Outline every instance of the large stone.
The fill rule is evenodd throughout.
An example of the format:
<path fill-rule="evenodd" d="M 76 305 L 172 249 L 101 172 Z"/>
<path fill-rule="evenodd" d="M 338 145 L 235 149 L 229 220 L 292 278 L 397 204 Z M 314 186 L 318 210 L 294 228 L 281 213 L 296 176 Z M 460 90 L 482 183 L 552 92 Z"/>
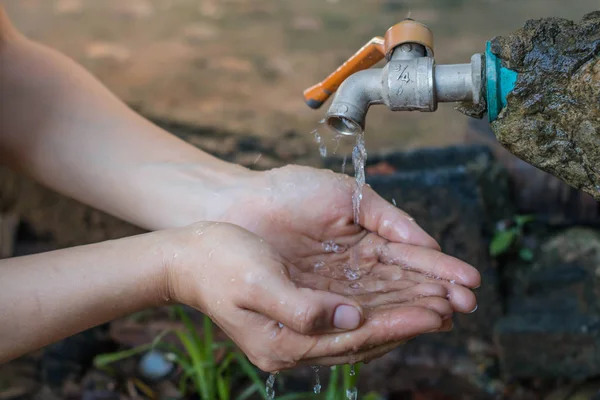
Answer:
<path fill-rule="evenodd" d="M 511 265 L 506 267 L 509 281 L 506 304 L 508 315 L 495 326 L 495 340 L 500 350 L 503 371 L 508 376 L 521 378 L 540 377 L 555 378 L 559 377 L 579 379 L 600 374 L 600 232 L 592 229 L 575 227 L 561 232 L 549 238 L 539 247 L 537 260 L 531 265 Z"/>

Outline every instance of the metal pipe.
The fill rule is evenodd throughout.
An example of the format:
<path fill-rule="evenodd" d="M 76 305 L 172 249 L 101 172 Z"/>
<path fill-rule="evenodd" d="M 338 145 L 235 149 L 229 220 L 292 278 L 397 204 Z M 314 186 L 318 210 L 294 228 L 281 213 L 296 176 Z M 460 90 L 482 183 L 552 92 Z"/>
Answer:
<path fill-rule="evenodd" d="M 438 102 L 448 102 L 473 101 L 473 88 L 471 64 L 455 64 L 453 65 L 436 65 L 434 72 L 434 82 L 437 99 Z"/>
<path fill-rule="evenodd" d="M 344 81 L 337 91 L 325 118 L 326 124 L 338 133 L 344 135 L 354 136 L 363 132 L 365 125 L 366 114 L 371 104 L 383 104 L 382 93 L 382 69 L 379 68 L 360 71 L 352 75 Z"/>

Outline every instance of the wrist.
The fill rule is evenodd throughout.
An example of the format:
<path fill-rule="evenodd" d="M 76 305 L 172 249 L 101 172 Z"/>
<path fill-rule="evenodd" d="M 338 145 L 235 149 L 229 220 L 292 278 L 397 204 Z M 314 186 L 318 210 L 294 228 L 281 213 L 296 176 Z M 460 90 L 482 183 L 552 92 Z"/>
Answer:
<path fill-rule="evenodd" d="M 142 200 L 138 206 L 138 215 L 136 224 L 150 230 L 158 230 L 176 228 L 186 226 L 199 221 L 219 221 L 226 222 L 229 210 L 236 205 L 239 206 L 251 189 L 253 180 L 257 173 L 241 166 L 214 159 L 203 159 L 191 162 L 180 161 L 161 165 L 159 168 L 149 168 L 141 179 L 153 183 L 142 185 L 140 196 Z"/>
<path fill-rule="evenodd" d="M 159 282 L 156 299 L 159 305 L 166 305 L 174 303 L 185 304 L 205 312 L 205 303 L 203 285 L 207 280 L 203 269 L 208 266 L 213 267 L 217 260 L 212 257 L 212 249 L 217 248 L 221 239 L 218 232 L 227 229 L 228 224 L 222 224 L 217 222 L 203 221 L 180 228 L 156 232 L 163 237 L 157 240 L 158 248 L 154 251 L 160 255 L 159 262 L 155 263 L 153 274 Z"/>

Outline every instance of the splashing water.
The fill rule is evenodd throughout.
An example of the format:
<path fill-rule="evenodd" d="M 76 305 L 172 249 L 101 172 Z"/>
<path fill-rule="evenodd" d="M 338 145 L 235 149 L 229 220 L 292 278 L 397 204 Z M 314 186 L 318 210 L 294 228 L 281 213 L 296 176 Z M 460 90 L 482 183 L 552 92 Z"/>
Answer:
<path fill-rule="evenodd" d="M 351 281 L 357 280 L 361 278 L 361 276 L 360 272 L 358 268 L 358 256 L 354 254 L 352 256 L 352 267 L 348 265 L 345 266 L 343 271 L 346 278 L 347 279 Z"/>
<path fill-rule="evenodd" d="M 357 400 L 358 392 L 356 387 L 352 387 L 352 388 L 346 390 L 346 396 L 348 400 Z"/>
<path fill-rule="evenodd" d="M 345 246 L 341 245 L 338 244 L 332 241 L 328 241 L 323 243 L 323 248 L 324 252 L 329 253 L 333 252 L 336 253 L 341 253 L 345 252 L 346 248 Z"/>
<path fill-rule="evenodd" d="M 275 398 L 275 393 L 274 386 L 277 373 L 271 373 L 268 378 L 266 384 L 266 392 L 267 398 L 271 400 Z"/>
<path fill-rule="evenodd" d="M 362 132 L 356 136 L 356 145 L 352 153 L 352 159 L 355 173 L 356 187 L 352 197 L 353 203 L 354 219 L 354 223 L 358 225 L 359 223 L 360 205 L 363 195 L 363 189 L 365 182 L 365 163 L 367 159 L 367 154 L 364 139 L 364 132 Z"/>
<path fill-rule="evenodd" d="M 314 136 L 316 143 L 319 144 L 319 150 L 321 157 L 325 158 L 327 155 L 327 148 L 325 143 L 318 129 L 316 129 L 311 132 Z"/>
<path fill-rule="evenodd" d="M 315 374 L 315 384 L 313 388 L 313 390 L 315 394 L 319 394 L 321 392 L 321 388 L 319 372 L 320 367 L 318 366 L 312 366 L 311 368 L 314 370 Z"/>

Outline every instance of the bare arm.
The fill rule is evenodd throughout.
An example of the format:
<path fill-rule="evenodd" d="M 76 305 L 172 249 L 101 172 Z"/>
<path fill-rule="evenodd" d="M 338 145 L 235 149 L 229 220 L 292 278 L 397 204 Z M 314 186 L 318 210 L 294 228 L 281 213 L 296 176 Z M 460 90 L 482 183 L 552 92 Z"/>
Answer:
<path fill-rule="evenodd" d="M 143 309 L 166 303 L 169 296 L 165 280 L 165 265 L 164 261 L 169 248 L 160 240 L 162 233 L 153 233 L 134 237 L 36 255 L 14 258 L 0 261 L 0 364 L 21 355 L 88 328 Z"/>
<path fill-rule="evenodd" d="M 217 159 L 161 129 L 135 113 L 116 97 L 84 69 L 62 54 L 26 39 L 13 28 L 0 5 L 0 158 L 2 162 L 29 175 L 41 183 L 59 192 L 147 229 L 158 229 L 187 224 L 194 220 L 219 219 L 227 204 L 223 203 L 223 197 L 234 198 L 231 193 L 250 172 L 243 168 Z M 218 196 L 227 190 L 227 196 Z"/>

